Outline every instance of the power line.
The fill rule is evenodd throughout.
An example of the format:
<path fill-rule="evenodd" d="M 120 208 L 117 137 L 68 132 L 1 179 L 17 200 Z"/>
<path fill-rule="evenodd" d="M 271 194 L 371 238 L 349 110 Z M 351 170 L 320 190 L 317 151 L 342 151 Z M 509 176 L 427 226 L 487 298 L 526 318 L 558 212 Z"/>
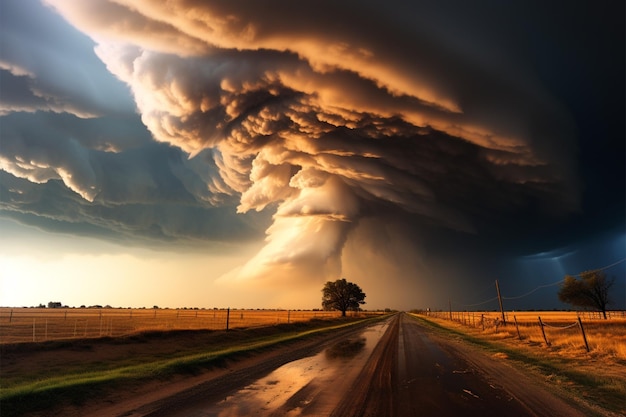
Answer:
<path fill-rule="evenodd" d="M 549 284 L 542 285 L 537 287 L 529 292 L 519 296 L 511 297 L 502 297 L 503 299 L 508 300 L 512 300 L 522 298 L 527 296 L 535 292 L 540 289 L 557 285 L 564 281 L 564 279 L 559 280 L 559 281 Z"/>
<path fill-rule="evenodd" d="M 541 285 L 524 294 L 518 296 L 510 297 L 502 297 L 502 299 L 507 300 L 514 300 L 526 297 L 532 294 L 540 289 L 555 286 L 560 284 L 566 279 L 564 278 L 558 281 L 548 284 Z M 625 258 L 606 266 L 574 275 L 569 276 L 582 276 L 582 274 L 602 271 L 613 267 L 626 261 L 626 258 Z M 459 305 L 463 307 L 473 307 L 489 303 L 494 301 L 498 299 L 498 297 L 495 297 L 488 300 L 472 304 L 464 304 L 451 301 L 453 303 Z M 476 294 L 481 294 L 489 287 L 484 287 L 486 288 Z M 488 285 L 491 287 L 492 283 Z"/>
<path fill-rule="evenodd" d="M 516 299 L 523 298 L 535 292 L 540 289 L 549 287 L 557 285 L 563 282 L 564 278 L 556 282 L 549 284 L 542 285 L 537 287 L 525 294 L 513 297 L 501 297 L 507 300 L 512 300 Z M 624 258 L 612 264 L 599 268 L 574 275 L 572 276 L 581 276 L 586 273 L 590 273 L 602 271 L 613 267 L 617 265 L 626 261 L 626 258 Z"/>
<path fill-rule="evenodd" d="M 602 271 L 610 268 L 626 261 L 626 258 L 624 258 L 614 263 L 604 267 L 588 271 L 574 275 L 575 276 L 580 276 L 584 273 L 589 273 Z"/>
<path fill-rule="evenodd" d="M 481 302 L 473 304 L 458 304 L 465 307 L 471 307 L 486 304 L 498 299 L 498 297 L 495 297 L 488 300 Z"/>

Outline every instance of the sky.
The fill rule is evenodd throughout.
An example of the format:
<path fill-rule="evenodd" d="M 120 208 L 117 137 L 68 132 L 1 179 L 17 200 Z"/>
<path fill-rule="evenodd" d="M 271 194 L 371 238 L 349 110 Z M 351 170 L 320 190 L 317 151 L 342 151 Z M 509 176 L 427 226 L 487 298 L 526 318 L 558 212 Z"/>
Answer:
<path fill-rule="evenodd" d="M 121 307 L 320 308 L 323 283 L 341 278 L 357 283 L 367 295 L 365 308 L 497 309 L 495 281 L 499 282 L 506 310 L 568 308 L 557 299 L 558 283 L 566 276 L 600 268 L 615 280 L 610 308 L 626 308 L 625 33 L 623 2 L 463 1 L 279 1 L 5 0 L 0 7 L 0 306 L 30 306 L 57 300 L 69 306 L 108 305 Z"/>

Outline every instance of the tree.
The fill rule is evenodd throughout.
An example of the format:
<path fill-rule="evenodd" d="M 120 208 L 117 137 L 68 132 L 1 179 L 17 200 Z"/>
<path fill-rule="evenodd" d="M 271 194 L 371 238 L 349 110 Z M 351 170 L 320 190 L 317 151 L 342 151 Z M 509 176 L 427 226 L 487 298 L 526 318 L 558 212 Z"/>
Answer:
<path fill-rule="evenodd" d="M 580 274 L 580 279 L 567 275 L 564 280 L 558 293 L 558 296 L 561 301 L 579 307 L 587 307 L 596 309 L 602 312 L 605 320 L 607 318 L 606 313 L 606 306 L 610 303 L 609 296 L 609 290 L 614 283 L 614 278 L 608 279 L 603 271 L 588 271 Z"/>
<path fill-rule="evenodd" d="M 344 278 L 333 282 L 329 281 L 325 284 L 323 290 L 322 305 L 325 310 L 334 309 L 342 312 L 342 316 L 346 316 L 346 311 L 350 309 L 357 311 L 360 305 L 365 304 L 364 300 L 366 296 L 358 285 L 350 282 L 349 282 Z"/>

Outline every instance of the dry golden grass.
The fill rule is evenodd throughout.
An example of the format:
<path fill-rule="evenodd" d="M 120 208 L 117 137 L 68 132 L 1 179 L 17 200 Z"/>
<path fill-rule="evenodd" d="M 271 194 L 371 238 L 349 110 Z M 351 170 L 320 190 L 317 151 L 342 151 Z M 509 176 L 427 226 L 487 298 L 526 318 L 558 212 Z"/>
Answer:
<path fill-rule="evenodd" d="M 508 341 L 515 344 L 546 349 L 552 354 L 573 358 L 582 356 L 600 358 L 613 358 L 619 360 L 626 360 L 626 315 L 622 312 L 611 312 L 611 317 L 607 320 L 602 319 L 598 313 L 559 311 L 505 312 L 506 325 L 503 325 L 501 312 L 452 312 L 453 322 L 449 320 L 450 312 L 432 312 L 428 315 L 447 326 L 453 325 L 463 327 L 473 335 L 479 336 L 494 340 Z M 587 352 L 581 328 L 578 322 L 579 318 L 585 333 L 590 352 Z M 539 321 L 539 316 L 544 325 L 545 339 Z"/>
<path fill-rule="evenodd" d="M 227 319 L 229 329 L 254 327 L 305 321 L 313 319 L 335 318 L 341 316 L 339 311 L 287 310 L 267 310 L 209 309 L 138 309 L 90 308 L 0 308 L 0 343 L 40 342 L 42 341 L 80 338 L 111 337 L 125 336 L 147 331 L 190 330 L 222 330 L 226 328 Z"/>
<path fill-rule="evenodd" d="M 611 412 L 605 415 L 626 415 L 626 325 L 626 319 L 622 312 L 615 312 L 608 321 L 586 313 L 579 314 L 591 350 L 587 352 L 576 312 L 541 311 L 537 312 L 510 312 L 506 314 L 507 325 L 502 325 L 500 312 L 453 312 L 451 321 L 449 312 L 429 312 L 424 318 L 458 334 L 468 335 L 467 339 L 489 350 L 495 360 L 512 361 L 553 386 L 563 388 L 574 398 L 589 402 Z M 542 318 L 546 338 L 550 345 L 545 342 L 538 317 Z"/>

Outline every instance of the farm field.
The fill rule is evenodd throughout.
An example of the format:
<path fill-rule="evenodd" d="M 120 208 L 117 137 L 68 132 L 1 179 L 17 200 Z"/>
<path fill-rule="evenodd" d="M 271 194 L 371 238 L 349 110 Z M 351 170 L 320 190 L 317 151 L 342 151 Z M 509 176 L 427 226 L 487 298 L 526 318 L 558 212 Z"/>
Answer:
<path fill-rule="evenodd" d="M 425 312 L 424 316 L 436 320 L 444 326 L 456 326 L 471 334 L 491 340 L 502 340 L 514 345 L 548 349 L 551 354 L 575 358 L 587 356 L 612 358 L 616 360 L 626 360 L 626 311 L 607 311 L 608 320 L 604 320 L 599 312 L 546 311 L 505 312 L 506 325 L 503 323 L 501 313 L 492 311 L 486 312 L 452 312 Z"/>
<path fill-rule="evenodd" d="M 552 385 L 565 388 L 576 393 L 580 398 L 589 399 L 605 408 L 612 409 L 622 416 L 626 409 L 626 319 L 623 311 L 607 312 L 608 320 L 601 319 L 597 313 L 540 311 L 505 313 L 506 325 L 502 324 L 501 312 L 486 312 L 424 312 L 417 316 L 453 332 L 459 336 L 485 348 L 498 360 L 512 361 Z M 539 321 L 540 316 L 543 327 Z"/>
<path fill-rule="evenodd" d="M 422 410 L 427 415 L 454 416 L 458 415 L 567 416 L 616 416 L 624 413 L 626 361 L 597 351 L 587 352 L 578 345 L 576 358 L 562 356 L 560 349 L 517 339 L 510 334 L 507 325 L 484 329 L 440 318 L 401 313 L 368 318 L 331 319 L 230 330 L 148 332 L 128 337 L 81 338 L 49 343 L 0 344 L 3 361 L 1 390 L 2 415 L 62 416 L 99 416 L 122 415 L 186 415 L 219 409 L 233 416 L 247 416 L 250 409 L 265 407 L 260 415 L 289 415 L 288 411 L 308 407 L 311 415 L 353 416 L 356 409 L 371 409 L 377 415 L 416 415 L 415 410 Z M 383 410 L 400 409 L 400 414 L 385 414 Z M 273 392 L 271 404 L 267 402 L 266 390 Z M 224 403 L 224 398 L 233 396 L 230 405 Z M 493 414 L 482 414 L 488 408 Z"/>
<path fill-rule="evenodd" d="M 500 312 L 449 312 L 420 312 L 415 316 L 458 338 L 480 347 L 491 354 L 494 360 L 508 362 L 554 387 L 561 388 L 573 393 L 573 397 L 598 404 L 604 409 L 612 410 L 618 414 L 599 412 L 599 415 L 623 415 L 626 410 L 626 321 L 623 311 L 613 311 L 608 320 L 600 319 L 597 313 L 552 311 L 504 312 L 507 324 L 503 326 Z M 578 319 L 583 325 L 589 349 L 585 345 Z M 544 325 L 545 339 L 539 323 L 540 316 Z"/>
<path fill-rule="evenodd" d="M 366 319 L 347 318 L 228 331 L 154 332 L 131 337 L 88 339 L 79 339 L 61 343 L 36 343 L 23 345 L 0 345 L 5 361 L 3 372 L 3 415 L 56 416 L 165 415 L 169 416 L 212 415 L 224 412 L 231 416 L 249 416 L 251 410 L 260 410 L 259 415 L 332 415 L 338 417 L 361 415 L 401 416 L 424 415 L 452 416 L 465 415 L 506 415 L 544 417 L 559 415 L 581 417 L 621 415 L 624 410 L 622 390 L 617 386 L 624 364 L 611 371 L 599 362 L 592 380 L 580 372 L 577 359 L 548 364 L 542 353 L 529 359 L 533 366 L 520 366 L 520 357 L 500 347 L 499 342 L 479 344 L 433 323 L 445 320 L 401 313 Z M 606 375 L 607 370 L 616 373 L 614 386 Z M 470 329 L 460 323 L 445 321 L 449 326 Z"/>
<path fill-rule="evenodd" d="M 339 317 L 341 313 L 337 311 L 293 310 L 255 310 L 233 309 L 134 309 L 112 308 L 0 308 L 0 343 L 40 342 L 44 341 L 70 339 L 126 336 L 147 331 L 190 330 L 218 330 L 255 327 L 307 321 L 314 319 L 327 319 Z M 358 313 L 362 314 L 379 314 L 377 313 Z"/>
<path fill-rule="evenodd" d="M 124 398 L 133 403 L 139 395 L 155 400 L 170 395 L 178 389 L 194 386 L 208 377 L 222 374 L 225 366 L 231 367 L 246 366 L 251 359 L 263 368 L 297 358 L 305 352 L 317 351 L 319 343 L 327 338 L 341 340 L 341 336 L 385 319 L 384 315 L 369 317 L 356 317 L 304 321 L 296 323 L 237 329 L 209 331 L 205 330 L 149 332 L 123 337 L 80 338 L 57 342 L 0 344 L 0 355 L 3 359 L 0 382 L 0 415 L 15 416 L 107 416 L 124 414 L 110 411 L 95 412 L 101 406 L 108 407 Z"/>

